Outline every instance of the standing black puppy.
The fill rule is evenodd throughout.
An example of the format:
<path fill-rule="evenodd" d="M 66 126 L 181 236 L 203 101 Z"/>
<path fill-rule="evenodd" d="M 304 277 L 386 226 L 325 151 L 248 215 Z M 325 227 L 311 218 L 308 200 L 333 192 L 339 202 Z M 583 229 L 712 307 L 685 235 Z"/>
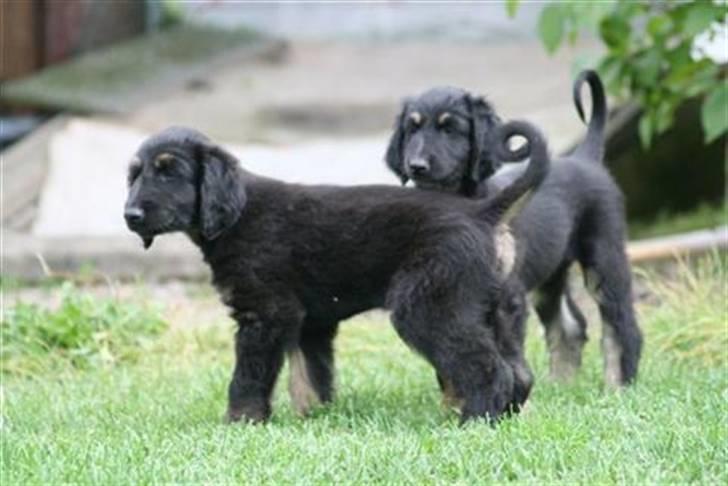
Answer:
<path fill-rule="evenodd" d="M 497 418 L 520 405 L 528 395 L 530 375 L 522 354 L 522 334 L 500 322 L 515 291 L 502 271 L 495 236 L 515 204 L 544 179 L 549 161 L 544 139 L 526 123 L 511 123 L 494 132 L 495 151 L 508 159 L 507 139 L 520 134 L 530 142 L 531 162 L 523 174 L 489 201 L 475 201 L 443 194 L 428 194 L 387 186 L 340 187 L 295 185 L 260 177 L 241 169 L 236 159 L 197 131 L 181 128 L 168 129 L 148 139 L 138 151 L 129 171 L 129 193 L 124 214 L 129 228 L 141 236 L 147 248 L 155 236 L 174 231 L 184 231 L 201 250 L 213 273 L 213 282 L 237 322 L 236 363 L 229 389 L 228 420 L 266 420 L 270 413 L 270 396 L 286 353 L 290 356 L 296 386 L 291 389 L 300 409 L 330 399 L 333 374 L 333 339 L 338 321 L 374 307 L 389 308 L 395 329 L 406 343 L 424 356 L 463 400 L 462 421 L 472 417 Z"/>
<path fill-rule="evenodd" d="M 573 94 L 580 117 L 584 119 L 580 90 L 585 80 L 591 86 L 593 100 L 593 114 L 585 141 L 570 154 L 556 161 L 546 180 L 512 224 L 522 263 L 518 273 L 525 287 L 532 292 L 534 306 L 545 329 L 551 360 L 551 375 L 558 378 L 571 377 L 581 364 L 582 349 L 586 339 L 586 321 L 571 296 L 568 285 L 568 270 L 574 261 L 581 263 L 587 287 L 598 304 L 604 325 L 602 341 L 606 384 L 613 386 L 627 384 L 635 379 L 642 345 L 642 336 L 635 319 L 631 293 L 631 272 L 624 248 L 625 228 L 622 194 L 602 164 L 607 107 L 602 84 L 594 71 L 584 71 L 575 82 Z M 514 177 L 513 173 L 493 176 L 502 163 L 489 142 L 488 134 L 502 123 L 491 105 L 484 100 L 457 88 L 434 88 L 416 98 L 406 100 L 399 115 L 386 154 L 387 165 L 404 183 L 410 179 L 420 188 L 474 197 L 486 197 L 497 192 Z"/>

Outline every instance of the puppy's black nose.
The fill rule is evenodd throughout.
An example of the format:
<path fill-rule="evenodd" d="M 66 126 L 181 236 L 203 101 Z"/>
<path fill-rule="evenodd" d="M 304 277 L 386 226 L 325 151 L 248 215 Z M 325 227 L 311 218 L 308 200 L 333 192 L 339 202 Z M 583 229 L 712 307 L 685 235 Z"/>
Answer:
<path fill-rule="evenodd" d="M 412 174 L 416 176 L 419 175 L 423 175 L 427 173 L 430 168 L 429 163 L 425 159 L 421 158 L 417 158 L 409 161 L 409 167 Z"/>
<path fill-rule="evenodd" d="M 126 221 L 128 225 L 132 226 L 136 226 L 140 224 L 144 221 L 144 209 L 137 207 L 127 207 L 124 212 L 124 216 Z"/>

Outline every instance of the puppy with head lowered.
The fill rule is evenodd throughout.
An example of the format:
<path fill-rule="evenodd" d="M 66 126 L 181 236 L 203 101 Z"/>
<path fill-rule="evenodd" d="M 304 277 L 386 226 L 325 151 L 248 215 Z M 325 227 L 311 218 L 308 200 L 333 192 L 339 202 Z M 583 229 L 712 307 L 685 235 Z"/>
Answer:
<path fill-rule="evenodd" d="M 532 293 L 534 307 L 545 329 L 550 356 L 550 370 L 553 377 L 568 378 L 574 375 L 581 363 L 582 348 L 586 340 L 586 321 L 571 295 L 568 283 L 568 271 L 574 261 L 582 266 L 586 285 L 599 307 L 603 323 L 602 345 L 606 384 L 617 387 L 632 382 L 636 377 L 642 344 L 642 335 L 637 325 L 632 304 L 630 267 L 625 254 L 625 226 L 622 194 L 602 163 L 604 151 L 604 132 L 607 110 L 603 87 L 597 73 L 584 70 L 574 84 L 573 97 L 580 115 L 584 120 L 580 91 L 584 82 L 588 82 L 593 95 L 593 112 L 585 141 L 570 154 L 555 161 L 545 181 L 513 222 L 512 228 L 521 264 L 517 272 L 524 287 Z M 434 88 L 415 98 L 406 100 L 399 115 L 385 156 L 387 165 L 404 183 L 411 179 L 418 188 L 470 197 L 490 197 L 508 185 L 521 169 L 495 174 L 502 162 L 490 141 L 489 133 L 498 130 L 501 122 L 492 106 L 483 99 L 456 88 Z M 525 147 L 514 154 L 518 157 L 527 156 Z"/>
<path fill-rule="evenodd" d="M 288 184 L 249 173 L 227 152 L 193 129 L 170 128 L 144 141 L 129 169 L 129 193 L 124 212 L 128 227 L 142 238 L 147 248 L 159 234 L 183 231 L 198 246 L 212 271 L 213 282 L 238 325 L 235 341 L 236 361 L 229 389 L 228 420 L 264 421 L 271 414 L 270 396 L 286 354 L 291 361 L 291 396 L 299 412 L 304 413 L 314 404 L 332 399 L 333 343 L 339 321 L 366 310 L 381 307 L 391 310 L 391 320 L 400 337 L 434 367 L 462 400 L 462 420 L 481 416 L 494 420 L 519 407 L 529 394 L 531 375 L 522 353 L 523 333 L 508 322 L 512 304 L 522 298 L 518 286 L 512 286 L 501 264 L 494 236 L 520 202 L 546 175 L 549 159 L 543 137 L 528 124 L 512 122 L 493 132 L 491 146 L 504 158 L 513 159 L 506 142 L 514 135 L 522 135 L 530 144 L 531 161 L 527 170 L 491 200 L 470 200 L 445 194 L 428 194 L 390 186 L 335 187 Z"/>

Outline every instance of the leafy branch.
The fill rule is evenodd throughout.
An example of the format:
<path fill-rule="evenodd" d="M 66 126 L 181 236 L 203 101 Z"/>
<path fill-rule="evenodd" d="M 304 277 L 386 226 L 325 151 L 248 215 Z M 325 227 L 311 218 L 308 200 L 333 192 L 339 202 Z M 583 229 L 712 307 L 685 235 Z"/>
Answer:
<path fill-rule="evenodd" d="M 644 111 L 639 123 L 639 134 L 644 147 L 649 147 L 654 137 L 667 131 L 673 124 L 677 108 L 688 98 L 702 97 L 701 118 L 706 143 L 710 143 L 728 131 L 728 87 L 724 70 L 704 53 L 696 39 L 709 42 L 726 35 L 725 24 L 727 13 L 725 0 L 699 0 L 688 2 L 669 0 L 621 0 L 608 2 L 575 2 L 553 1 L 544 7 L 539 18 L 538 31 L 543 45 L 550 54 L 555 53 L 566 40 L 573 44 L 583 32 L 597 32 L 607 51 L 596 66 L 611 93 L 620 98 L 633 98 Z M 515 16 L 521 0 L 506 0 L 506 10 L 511 17 Z"/>

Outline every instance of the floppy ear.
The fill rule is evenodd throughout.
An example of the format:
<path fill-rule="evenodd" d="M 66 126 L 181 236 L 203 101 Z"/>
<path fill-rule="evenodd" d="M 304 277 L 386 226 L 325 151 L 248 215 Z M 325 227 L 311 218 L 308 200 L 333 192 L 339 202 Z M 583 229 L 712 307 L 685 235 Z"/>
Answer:
<path fill-rule="evenodd" d="M 388 145 L 385 156 L 385 161 L 388 167 L 393 173 L 399 177 L 402 185 L 405 185 L 409 179 L 406 174 L 404 168 L 403 152 L 404 134 L 405 133 L 404 126 L 405 116 L 409 105 L 404 100 L 400 113 L 397 115 L 393 129 L 393 132 Z"/>
<path fill-rule="evenodd" d="M 467 102 L 469 106 L 471 121 L 471 150 L 469 166 L 466 175 L 470 183 L 477 184 L 494 174 L 501 165 L 501 161 L 496 159 L 489 147 L 489 133 L 502 122 L 490 104 L 484 98 L 467 95 Z"/>
<path fill-rule="evenodd" d="M 200 199 L 199 214 L 201 234 L 207 240 L 215 239 L 237 222 L 247 199 L 244 187 L 239 177 L 238 161 L 235 157 L 216 145 L 207 143 L 202 146 L 201 166 Z"/>

